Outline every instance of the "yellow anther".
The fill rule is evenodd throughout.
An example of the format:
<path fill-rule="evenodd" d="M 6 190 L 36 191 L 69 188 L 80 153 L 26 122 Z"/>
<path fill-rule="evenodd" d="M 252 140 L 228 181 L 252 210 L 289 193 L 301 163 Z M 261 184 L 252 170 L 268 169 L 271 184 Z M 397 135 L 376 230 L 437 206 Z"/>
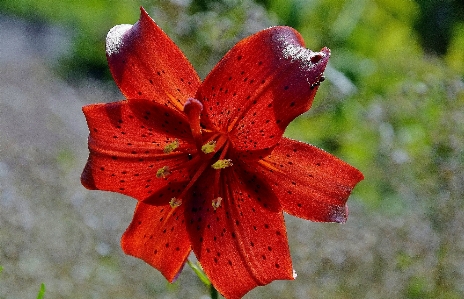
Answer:
<path fill-rule="evenodd" d="M 219 207 L 220 207 L 222 202 L 222 198 L 221 197 L 217 197 L 217 198 L 212 200 L 212 206 L 214 209 L 215 210 Z"/>
<path fill-rule="evenodd" d="M 171 173 L 168 166 L 163 166 L 163 167 L 157 170 L 156 177 L 159 178 L 165 178 L 171 174 Z"/>
<path fill-rule="evenodd" d="M 182 203 L 182 199 L 178 199 L 175 197 L 173 197 L 170 201 L 169 203 L 172 208 L 174 208 L 179 207 Z"/>
<path fill-rule="evenodd" d="M 214 169 L 224 169 L 224 168 L 232 166 L 233 164 L 231 159 L 221 159 L 223 160 L 219 160 L 210 166 Z"/>
<path fill-rule="evenodd" d="M 168 144 L 164 147 L 163 152 L 166 154 L 168 154 L 172 152 L 179 147 L 179 141 L 177 139 L 172 142 Z"/>
<path fill-rule="evenodd" d="M 210 140 L 212 141 L 209 141 L 205 144 L 202 146 L 201 150 L 206 154 L 208 154 L 214 152 L 216 144 L 216 141 L 214 140 Z"/>

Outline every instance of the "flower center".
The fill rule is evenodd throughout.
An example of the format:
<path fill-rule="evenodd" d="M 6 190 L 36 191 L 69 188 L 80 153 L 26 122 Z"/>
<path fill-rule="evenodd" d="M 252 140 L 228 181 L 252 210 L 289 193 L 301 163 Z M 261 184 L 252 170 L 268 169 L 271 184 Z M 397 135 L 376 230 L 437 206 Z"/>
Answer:
<path fill-rule="evenodd" d="M 219 191 L 220 177 L 222 170 L 233 166 L 233 161 L 227 156 L 230 143 L 226 134 L 218 133 L 202 128 L 200 124 L 201 113 L 203 109 L 203 105 L 197 99 L 189 98 L 184 106 L 184 111 L 189 121 L 191 132 L 197 148 L 197 152 L 189 163 L 195 167 L 195 171 L 189 182 L 180 195 L 172 198 L 170 202 L 171 207 L 175 208 L 181 205 L 187 193 L 200 177 L 208 168 L 214 170 L 214 180 L 211 185 L 213 189 L 213 197 L 208 200 L 211 200 L 212 206 L 215 210 L 220 207 L 223 200 Z M 156 177 L 166 179 L 176 170 L 168 168 L 168 166 L 164 166 L 157 171 Z M 179 142 L 176 140 L 165 146 L 163 153 L 168 154 L 174 152 L 179 146 Z"/>

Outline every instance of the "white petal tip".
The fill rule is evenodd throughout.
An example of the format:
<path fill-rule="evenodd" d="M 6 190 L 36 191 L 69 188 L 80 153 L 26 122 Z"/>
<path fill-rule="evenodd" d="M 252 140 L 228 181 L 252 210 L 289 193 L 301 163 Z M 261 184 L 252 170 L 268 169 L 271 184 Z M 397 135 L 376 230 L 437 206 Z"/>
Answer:
<path fill-rule="evenodd" d="M 126 24 L 121 24 L 123 25 L 118 25 L 111 28 L 107 35 L 106 40 L 106 52 L 108 56 L 110 56 L 115 53 L 118 53 L 123 45 L 123 38 L 125 33 L 132 28 L 132 25 Z"/>

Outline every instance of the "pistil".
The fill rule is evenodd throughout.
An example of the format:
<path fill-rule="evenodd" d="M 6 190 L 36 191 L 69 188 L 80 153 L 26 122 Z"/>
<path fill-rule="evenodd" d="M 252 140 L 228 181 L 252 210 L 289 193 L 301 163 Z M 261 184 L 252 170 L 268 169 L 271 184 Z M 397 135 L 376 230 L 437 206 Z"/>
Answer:
<path fill-rule="evenodd" d="M 179 197 L 171 199 L 171 206 L 178 201 L 182 202 L 190 188 L 195 184 L 198 179 L 207 168 L 209 166 L 215 170 L 213 184 L 214 192 L 213 191 L 214 196 L 212 200 L 212 205 L 215 211 L 221 204 L 223 198 L 219 196 L 219 186 L 221 171 L 223 169 L 233 166 L 232 160 L 227 158 L 226 157 L 229 146 L 229 142 L 227 134 L 212 131 L 202 128 L 200 123 L 203 106 L 201 102 L 193 98 L 189 98 L 184 105 L 184 111 L 189 121 L 191 131 L 198 151 L 195 157 L 200 160 L 197 165 L 199 166 L 190 180 L 188 184 L 183 190 Z M 164 167 L 160 171 L 160 175 L 164 174 Z M 212 163 L 211 159 L 219 159 Z"/>

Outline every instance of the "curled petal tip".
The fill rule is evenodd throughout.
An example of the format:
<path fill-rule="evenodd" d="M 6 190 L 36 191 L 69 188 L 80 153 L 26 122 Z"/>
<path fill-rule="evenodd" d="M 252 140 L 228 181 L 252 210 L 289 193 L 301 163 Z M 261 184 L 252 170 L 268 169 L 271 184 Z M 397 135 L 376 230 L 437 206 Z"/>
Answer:
<path fill-rule="evenodd" d="M 330 48 L 325 47 L 320 50 L 320 52 L 312 52 L 311 50 L 310 61 L 319 69 L 317 70 L 323 72 L 327 64 L 331 54 Z"/>
<path fill-rule="evenodd" d="M 325 47 L 324 46 L 321 50 L 321 52 L 322 52 L 329 57 L 330 57 L 331 53 L 331 50 L 329 48 Z"/>
<path fill-rule="evenodd" d="M 123 25 L 118 25 L 111 28 L 107 35 L 106 40 L 106 52 L 108 56 L 110 56 L 114 54 L 119 52 L 124 44 L 124 37 L 127 32 L 132 28 L 132 25 L 126 24 L 121 24 Z"/>
<path fill-rule="evenodd" d="M 331 215 L 330 216 L 330 222 L 340 223 L 342 224 L 346 223 L 348 215 L 348 208 L 347 206 L 343 206 L 343 207 L 338 206 L 334 208 Z"/>

